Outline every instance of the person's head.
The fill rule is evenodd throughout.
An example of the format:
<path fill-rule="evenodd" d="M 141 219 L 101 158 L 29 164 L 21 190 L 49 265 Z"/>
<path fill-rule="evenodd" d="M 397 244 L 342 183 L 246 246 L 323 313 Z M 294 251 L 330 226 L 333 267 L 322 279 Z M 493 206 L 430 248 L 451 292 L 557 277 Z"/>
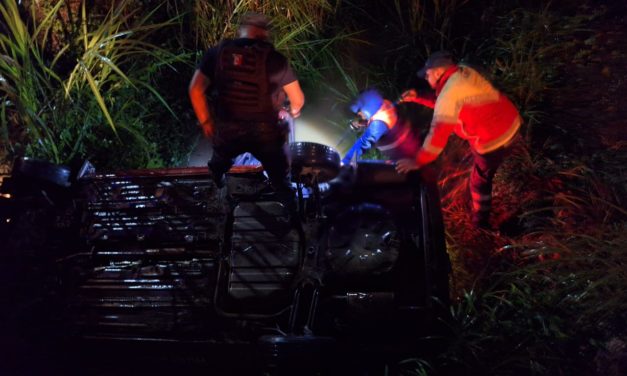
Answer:
<path fill-rule="evenodd" d="M 368 126 L 373 115 L 380 109 L 384 102 L 382 95 L 376 89 L 368 89 L 368 90 L 361 92 L 355 100 L 351 103 L 350 108 L 351 112 L 356 116 L 350 123 L 351 128 L 357 130 Z"/>
<path fill-rule="evenodd" d="M 446 71 L 448 69 L 455 64 L 452 54 L 448 51 L 437 51 L 430 55 L 426 61 L 424 67 L 417 72 L 418 77 L 423 78 L 427 81 L 432 88 L 434 89 L 440 79 Z"/>
<path fill-rule="evenodd" d="M 245 38 L 267 40 L 269 37 L 270 19 L 261 13 L 253 12 L 246 12 L 240 19 L 238 31 L 238 37 Z"/>

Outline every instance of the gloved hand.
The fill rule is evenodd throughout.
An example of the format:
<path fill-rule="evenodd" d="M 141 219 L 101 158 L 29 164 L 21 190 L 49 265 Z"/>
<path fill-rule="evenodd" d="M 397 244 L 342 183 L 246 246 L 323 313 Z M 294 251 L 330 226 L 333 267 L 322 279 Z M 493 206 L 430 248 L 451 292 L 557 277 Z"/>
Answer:
<path fill-rule="evenodd" d="M 402 93 L 400 98 L 399 101 L 399 102 L 403 102 L 414 101 L 418 97 L 417 93 L 413 88 Z"/>

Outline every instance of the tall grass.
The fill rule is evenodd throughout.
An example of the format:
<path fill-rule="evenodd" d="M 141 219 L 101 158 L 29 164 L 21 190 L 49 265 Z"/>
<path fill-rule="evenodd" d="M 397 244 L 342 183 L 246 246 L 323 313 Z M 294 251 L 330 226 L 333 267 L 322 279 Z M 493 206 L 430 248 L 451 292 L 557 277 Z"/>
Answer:
<path fill-rule="evenodd" d="M 47 157 L 57 162 L 59 161 L 59 155 L 51 128 L 42 117 L 40 110 L 50 103 L 49 92 L 55 83 L 59 84 L 61 80 L 45 63 L 42 49 L 37 40 L 46 40 L 48 35 L 50 18 L 55 15 L 59 8 L 60 4 L 51 10 L 50 14 L 42 22 L 31 34 L 27 26 L 22 20 L 16 1 L 5 1 L 0 6 L 0 12 L 8 33 L 0 34 L 0 74 L 2 86 L 3 119 L 2 123 L 5 134 L 18 134 L 31 137 L 40 145 Z M 17 132 L 9 129 L 9 120 L 17 115 L 24 129 Z M 14 151 L 15 145 L 9 144 L 9 150 Z"/>
<path fill-rule="evenodd" d="M 65 21 L 59 12 L 65 5 L 65 1 L 58 1 L 41 16 L 35 3 L 31 3 L 29 19 L 23 19 L 16 1 L 4 0 L 0 7 L 2 19 L 9 32 L 0 36 L 0 74 L 2 81 L 0 92 L 3 104 L 2 119 L 3 133 L 8 136 L 9 154 L 25 154 L 59 163 L 66 163 L 74 158 L 88 156 L 86 145 L 91 138 L 91 146 L 97 146 L 96 136 L 104 147 L 107 143 L 135 147 L 137 153 L 150 153 L 150 146 L 140 129 L 140 119 L 129 120 L 125 113 L 132 107 L 141 108 L 148 95 L 168 109 L 169 105 L 153 86 L 138 77 L 145 76 L 144 70 L 157 64 L 166 64 L 178 60 L 176 56 L 146 41 L 151 32 L 171 26 L 173 22 L 151 23 L 150 19 L 156 9 L 140 15 L 133 2 L 126 0 L 118 2 L 105 14 L 98 18 L 88 13 L 85 0 L 73 13 L 69 9 L 64 12 Z M 51 53 L 48 45 L 50 33 L 61 22 L 72 22 L 79 26 L 63 40 L 59 34 L 55 34 L 58 49 Z M 100 127 L 109 126 L 109 134 Z M 121 95 L 129 96 L 120 103 Z M 74 15 L 76 19 L 66 19 Z"/>
<path fill-rule="evenodd" d="M 341 39 L 342 35 L 329 38 L 322 35 L 322 29 L 332 19 L 336 7 L 328 0 L 310 0 L 297 2 L 291 1 L 276 1 L 230 0 L 215 4 L 202 1 L 195 1 L 192 9 L 196 43 L 196 47 L 202 49 L 215 45 L 222 39 L 235 37 L 239 17 L 246 12 L 253 11 L 265 14 L 271 19 L 272 25 L 271 37 L 276 48 L 289 57 L 298 72 L 305 77 L 320 77 L 318 72 L 322 67 L 313 67 L 311 62 L 321 55 L 332 56 L 333 50 L 329 48 L 335 42 Z"/>
<path fill-rule="evenodd" d="M 467 146 L 452 140 L 441 159 L 442 173 L 440 182 L 447 233 L 447 242 L 454 269 L 452 282 L 454 303 L 447 321 L 449 327 L 447 351 L 433 359 L 424 359 L 414 373 L 441 374 L 479 374 L 502 375 L 535 374 L 594 374 L 599 366 L 592 360 L 617 338 L 624 338 L 625 298 L 627 294 L 625 249 L 626 197 L 624 144 L 619 141 L 591 156 L 571 155 L 557 159 L 549 153 L 552 141 L 534 139 L 533 128 L 564 126 L 544 123 L 543 100 L 548 95 L 558 95 L 554 87 L 560 78 L 561 64 L 579 52 L 574 50 L 573 36 L 585 31 L 585 24 L 599 13 L 575 13 L 567 18 L 556 13 L 554 8 L 544 6 L 538 9 L 516 8 L 495 19 L 493 38 L 486 38 L 484 44 L 467 47 L 487 66 L 493 66 L 493 80 L 516 101 L 526 120 L 526 138 L 500 169 L 494 187 L 494 213 L 501 231 L 489 233 L 469 229 L 467 185 L 470 163 Z"/>
<path fill-rule="evenodd" d="M 490 276 L 491 284 L 479 290 L 468 290 L 451 309 L 449 343 L 448 350 L 433 361 L 437 370 L 447 372 L 467 372 L 471 370 L 479 374 L 502 375 L 535 374 L 551 375 L 562 374 L 585 374 L 593 371 L 590 359 L 603 345 L 603 338 L 611 338 L 620 328 L 627 305 L 623 298 L 627 292 L 627 286 L 624 282 L 627 275 L 625 248 L 627 242 L 624 225 L 608 229 L 597 237 L 578 234 L 544 233 L 541 247 L 529 248 L 529 244 L 518 244 L 520 252 L 514 258 L 501 254 L 499 269 Z M 537 262 L 539 256 L 544 256 L 544 261 Z"/>
<path fill-rule="evenodd" d="M 521 110 L 526 122 L 526 140 L 530 141 L 532 129 L 542 121 L 542 105 L 544 98 L 554 93 L 553 89 L 563 67 L 575 46 L 572 36 L 584 30 L 587 23 L 599 15 L 598 11 L 587 14 L 578 13 L 568 17 L 556 13 L 557 6 L 548 1 L 537 9 L 527 8 L 514 8 L 502 15 L 494 17 L 495 26 L 493 32 L 494 37 L 488 39 L 476 48 L 476 54 L 483 57 L 484 61 L 490 68 L 494 79 L 514 100 Z"/>

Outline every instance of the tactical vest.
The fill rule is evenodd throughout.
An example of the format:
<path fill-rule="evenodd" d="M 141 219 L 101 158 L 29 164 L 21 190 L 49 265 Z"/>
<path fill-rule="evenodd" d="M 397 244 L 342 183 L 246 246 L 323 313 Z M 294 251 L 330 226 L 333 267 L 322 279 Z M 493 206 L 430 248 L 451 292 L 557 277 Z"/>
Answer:
<path fill-rule="evenodd" d="M 233 43 L 225 42 L 218 53 L 215 76 L 217 87 L 217 101 L 216 112 L 221 119 L 233 121 L 243 121 L 272 122 L 277 120 L 277 112 L 273 106 L 266 67 L 269 53 L 274 50 L 270 44 L 264 43 L 256 43 L 246 46 L 237 46 Z"/>

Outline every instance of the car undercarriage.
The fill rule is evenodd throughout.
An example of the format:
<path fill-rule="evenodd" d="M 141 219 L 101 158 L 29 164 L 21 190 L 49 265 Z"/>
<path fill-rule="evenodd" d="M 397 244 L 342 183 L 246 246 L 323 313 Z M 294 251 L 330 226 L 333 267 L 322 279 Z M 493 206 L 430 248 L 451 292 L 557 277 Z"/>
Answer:
<path fill-rule="evenodd" d="M 413 348 L 419 338 L 432 335 L 439 325 L 438 314 L 447 307 L 450 265 L 446 249 L 438 192 L 433 172 L 427 170 L 405 176 L 395 173 L 394 165 L 383 161 L 361 161 L 342 167 L 332 149 L 313 143 L 292 144 L 293 201 L 277 198 L 260 166 L 236 166 L 227 174 L 225 187 L 216 187 L 206 168 L 176 168 L 99 173 L 87 162 L 76 170 L 26 158 L 16 162 L 12 175 L 3 181 L 0 211 L 5 249 L 3 257 L 6 268 L 37 268 L 39 289 L 47 308 L 37 316 L 54 321 L 55 338 L 102 343 L 167 344 L 206 344 L 226 349 L 251 348 L 261 369 L 321 364 L 321 360 L 359 348 L 378 352 L 401 348 Z"/>

